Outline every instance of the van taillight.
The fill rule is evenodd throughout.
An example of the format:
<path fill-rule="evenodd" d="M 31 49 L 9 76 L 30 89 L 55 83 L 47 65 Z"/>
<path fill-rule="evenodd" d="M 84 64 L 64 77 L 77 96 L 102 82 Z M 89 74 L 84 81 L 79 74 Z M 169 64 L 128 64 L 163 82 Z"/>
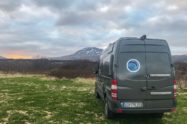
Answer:
<path fill-rule="evenodd" d="M 173 90 L 174 94 L 174 100 L 176 97 L 176 93 L 177 89 L 176 80 L 173 80 L 173 84 L 174 86 Z"/>
<path fill-rule="evenodd" d="M 113 100 L 117 100 L 117 80 L 112 80 L 111 91 L 111 95 Z"/>

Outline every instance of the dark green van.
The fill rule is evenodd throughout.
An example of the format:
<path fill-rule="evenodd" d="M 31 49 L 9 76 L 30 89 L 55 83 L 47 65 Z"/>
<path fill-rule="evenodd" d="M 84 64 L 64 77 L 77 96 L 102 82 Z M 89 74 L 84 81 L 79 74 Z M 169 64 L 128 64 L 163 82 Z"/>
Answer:
<path fill-rule="evenodd" d="M 176 103 L 176 85 L 174 68 L 171 59 L 171 55 L 169 47 L 165 40 L 157 39 L 148 39 L 144 36 L 140 38 L 121 38 L 115 42 L 109 45 L 103 52 L 101 56 L 98 68 L 96 72 L 96 88 L 95 86 L 96 97 L 101 99 L 105 101 L 105 116 L 108 118 L 112 118 L 115 113 L 150 113 L 162 116 L 164 112 L 168 112 L 175 111 Z"/>

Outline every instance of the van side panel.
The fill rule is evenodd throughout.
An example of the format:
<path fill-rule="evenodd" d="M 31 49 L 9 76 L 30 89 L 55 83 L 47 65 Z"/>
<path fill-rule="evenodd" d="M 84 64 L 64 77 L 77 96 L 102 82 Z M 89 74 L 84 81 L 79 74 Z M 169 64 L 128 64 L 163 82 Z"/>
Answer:
<path fill-rule="evenodd" d="M 100 58 L 99 73 L 99 82 L 98 80 L 97 85 L 98 91 L 102 99 L 105 100 L 106 97 L 111 97 L 111 84 L 113 77 L 114 72 L 111 73 L 113 73 L 112 75 L 110 74 L 111 72 L 109 72 L 114 70 L 115 69 L 110 70 L 111 67 L 109 66 L 115 66 L 110 64 L 114 62 L 111 62 L 111 56 L 115 54 L 116 48 L 116 43 L 112 43 L 114 44 L 110 44 L 103 52 Z M 115 61 L 116 56 L 114 56 L 114 60 L 112 61 Z"/>

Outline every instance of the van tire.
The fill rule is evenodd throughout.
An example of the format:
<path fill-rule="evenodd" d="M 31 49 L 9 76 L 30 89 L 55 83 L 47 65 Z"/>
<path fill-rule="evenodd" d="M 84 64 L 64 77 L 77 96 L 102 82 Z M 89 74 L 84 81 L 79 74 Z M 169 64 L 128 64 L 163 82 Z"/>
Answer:
<path fill-rule="evenodd" d="M 97 99 L 100 99 L 101 98 L 98 92 L 96 90 L 95 94 Z"/>
<path fill-rule="evenodd" d="M 104 112 L 105 118 L 110 119 L 112 119 L 114 117 L 114 113 L 110 110 L 108 105 L 108 101 L 106 99 L 105 103 L 105 107 Z"/>
<path fill-rule="evenodd" d="M 95 96 L 98 100 L 99 99 L 101 98 L 98 92 L 97 93 L 97 88 L 95 86 Z"/>

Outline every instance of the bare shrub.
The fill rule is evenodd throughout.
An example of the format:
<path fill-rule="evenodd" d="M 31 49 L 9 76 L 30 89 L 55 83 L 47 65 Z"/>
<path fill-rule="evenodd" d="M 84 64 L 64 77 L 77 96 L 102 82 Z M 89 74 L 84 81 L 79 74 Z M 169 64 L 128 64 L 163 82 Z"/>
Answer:
<path fill-rule="evenodd" d="M 69 78 L 84 77 L 88 78 L 89 77 L 93 77 L 95 76 L 93 72 L 94 72 L 94 69 L 97 63 L 96 62 L 84 61 L 71 61 L 67 63 L 62 65 L 60 68 L 57 68 L 49 72 L 49 73 L 50 76 L 54 76 L 60 78 L 64 77 Z"/>
<path fill-rule="evenodd" d="M 187 88 L 187 63 L 177 63 L 175 64 L 176 72 L 176 78 L 178 86 L 180 89 Z"/>

